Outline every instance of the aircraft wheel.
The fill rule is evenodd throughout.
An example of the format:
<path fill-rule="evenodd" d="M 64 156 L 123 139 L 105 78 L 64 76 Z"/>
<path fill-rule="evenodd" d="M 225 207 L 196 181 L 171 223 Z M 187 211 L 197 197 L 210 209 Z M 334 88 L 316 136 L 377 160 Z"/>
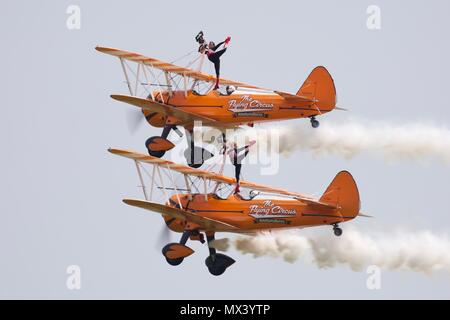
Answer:
<path fill-rule="evenodd" d="M 226 270 L 226 267 L 215 267 L 213 268 L 208 268 L 209 272 L 213 275 L 215 276 L 219 276 L 223 274 Z"/>
<path fill-rule="evenodd" d="M 315 119 L 311 119 L 311 124 L 313 128 L 318 128 L 320 124 L 320 123 L 319 121 Z"/>
<path fill-rule="evenodd" d="M 167 257 L 166 256 L 166 260 L 170 265 L 175 266 L 180 265 L 184 260 L 184 258 L 171 259 Z"/>
<path fill-rule="evenodd" d="M 189 167 L 194 168 L 196 169 L 201 167 L 202 166 L 204 162 L 200 162 L 202 163 L 193 163 L 195 164 L 188 163 Z"/>
<path fill-rule="evenodd" d="M 148 151 L 149 155 L 159 158 L 163 157 L 166 152 L 174 147 L 174 144 L 168 140 L 164 138 L 156 136 L 152 137 L 151 137 L 146 140 L 145 145 Z"/>
<path fill-rule="evenodd" d="M 221 275 L 225 272 L 228 267 L 232 265 L 235 261 L 235 260 L 228 256 L 223 254 L 218 253 L 213 256 L 208 256 L 205 261 L 206 266 L 207 266 L 209 271 L 212 275 L 217 276 Z"/>
<path fill-rule="evenodd" d="M 194 168 L 198 168 L 202 166 L 206 160 L 207 160 L 214 156 L 214 154 L 213 154 L 207 150 L 199 147 L 194 147 L 194 152 L 189 148 L 185 150 L 184 155 L 187 162 L 190 167 Z"/>
<path fill-rule="evenodd" d="M 339 236 L 338 237 L 342 235 L 343 232 L 341 228 L 337 227 L 334 227 L 333 229 L 335 236 Z"/>
<path fill-rule="evenodd" d="M 149 155 L 150 155 L 157 158 L 162 158 L 164 156 L 165 152 L 166 151 L 152 151 L 148 149 L 147 148 Z"/>
<path fill-rule="evenodd" d="M 183 244 L 175 243 L 170 243 L 163 247 L 162 252 L 166 260 L 170 265 L 175 266 L 179 265 L 183 262 L 184 258 L 188 256 L 194 252 L 191 248 L 188 247 Z"/>

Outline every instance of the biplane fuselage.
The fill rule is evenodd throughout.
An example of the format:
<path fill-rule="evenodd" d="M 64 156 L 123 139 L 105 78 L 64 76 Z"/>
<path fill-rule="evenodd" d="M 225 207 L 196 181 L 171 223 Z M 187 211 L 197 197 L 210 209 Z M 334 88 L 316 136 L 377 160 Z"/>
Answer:
<path fill-rule="evenodd" d="M 228 96 L 217 91 L 211 91 L 204 95 L 200 95 L 191 90 L 185 91 L 162 92 L 162 100 L 160 92 L 153 92 L 156 101 L 170 105 L 184 111 L 214 120 L 202 124 L 217 127 L 237 126 L 250 123 L 293 119 L 298 118 L 312 117 L 329 112 L 333 109 L 326 106 L 320 107 L 306 100 L 285 98 L 275 93 L 248 91 L 243 91 L 237 90 Z M 185 123 L 181 120 L 174 117 L 167 120 L 169 123 L 177 125 Z M 165 118 L 160 121 L 159 127 L 167 123 Z M 146 111 L 146 116 L 150 115 L 152 111 Z M 146 117 L 152 125 L 151 117 Z"/>
<path fill-rule="evenodd" d="M 231 225 L 236 228 L 232 230 L 225 227 L 222 229 L 219 228 L 214 231 L 220 231 L 240 233 L 250 233 L 259 231 L 286 228 L 296 228 L 309 227 L 321 225 L 331 225 L 341 223 L 355 218 L 359 211 L 359 201 L 355 198 L 351 208 L 345 207 L 346 209 L 306 204 L 298 200 L 288 199 L 244 199 L 238 194 L 232 195 L 226 199 L 222 199 L 214 194 L 196 194 L 192 195 L 178 194 L 171 197 L 169 201 L 169 205 L 176 208 L 180 207 L 179 203 L 181 203 L 183 209 L 204 218 L 220 221 L 227 225 Z M 188 222 L 180 220 L 176 220 L 165 218 L 166 222 L 168 226 L 172 231 L 181 232 L 185 229 Z M 205 231 L 203 227 L 189 221 L 189 228 Z"/>

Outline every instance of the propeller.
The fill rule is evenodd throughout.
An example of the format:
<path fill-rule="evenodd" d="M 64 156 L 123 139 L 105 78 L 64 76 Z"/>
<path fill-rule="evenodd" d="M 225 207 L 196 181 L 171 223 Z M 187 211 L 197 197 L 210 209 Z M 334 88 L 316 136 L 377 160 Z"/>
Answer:
<path fill-rule="evenodd" d="M 144 115 L 141 110 L 137 109 L 128 109 L 126 114 L 126 118 L 128 127 L 130 133 L 133 134 L 137 131 L 142 124 L 144 119 L 145 119 Z"/>
<path fill-rule="evenodd" d="M 167 244 L 172 242 L 171 237 L 171 233 L 168 227 L 164 224 L 159 234 L 157 243 L 155 248 L 158 250 L 160 250 Z"/>

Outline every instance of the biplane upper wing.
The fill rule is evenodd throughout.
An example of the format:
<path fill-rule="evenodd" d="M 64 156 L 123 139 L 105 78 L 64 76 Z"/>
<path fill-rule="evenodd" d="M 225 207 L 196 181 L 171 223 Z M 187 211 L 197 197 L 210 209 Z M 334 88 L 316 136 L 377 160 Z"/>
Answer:
<path fill-rule="evenodd" d="M 200 169 L 195 169 L 185 165 L 177 164 L 173 162 L 151 156 L 128 150 L 111 148 L 108 151 L 114 154 L 141 162 L 155 165 L 178 172 L 183 174 L 200 177 L 205 179 L 230 185 L 236 183 L 236 179 L 234 178 Z M 332 205 L 323 203 L 318 200 L 299 193 L 286 190 L 252 182 L 241 180 L 240 183 L 240 187 L 249 188 L 260 191 L 270 193 L 290 196 L 308 205 L 313 205 L 326 206 L 329 208 L 336 208 Z"/>
<path fill-rule="evenodd" d="M 178 119 L 184 123 L 187 123 L 195 121 L 201 121 L 205 124 L 210 124 L 216 122 L 216 120 L 185 111 L 179 109 L 179 108 L 146 99 L 133 96 L 125 95 L 120 95 L 116 94 L 110 96 L 115 100 L 127 103 L 136 106 L 140 108 L 159 113 L 169 116 L 172 116 Z"/>
<path fill-rule="evenodd" d="M 141 63 L 163 71 L 168 72 L 174 73 L 201 81 L 212 82 L 216 80 L 215 76 L 191 69 L 183 67 L 178 66 L 164 61 L 149 57 L 140 54 L 118 49 L 98 46 L 97 45 L 96 50 L 103 53 L 118 57 L 118 58 L 138 63 Z M 220 83 L 224 85 L 233 85 L 237 87 L 245 87 L 249 88 L 260 89 L 259 87 L 244 83 L 226 79 L 220 77 Z"/>
<path fill-rule="evenodd" d="M 229 224 L 216 220 L 205 217 L 202 217 L 190 212 L 180 209 L 169 206 L 138 199 L 123 199 L 123 202 L 131 206 L 142 208 L 148 210 L 182 220 L 188 220 L 193 222 L 201 226 L 206 230 L 214 231 L 218 230 L 223 231 L 232 231 L 238 228 Z"/>

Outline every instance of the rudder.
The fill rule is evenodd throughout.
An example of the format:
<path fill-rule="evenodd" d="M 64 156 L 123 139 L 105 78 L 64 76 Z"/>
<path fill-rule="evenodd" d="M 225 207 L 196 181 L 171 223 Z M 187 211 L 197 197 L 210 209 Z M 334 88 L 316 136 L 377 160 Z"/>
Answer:
<path fill-rule="evenodd" d="M 336 105 L 336 91 L 333 79 L 330 74 L 326 68 L 322 66 L 317 66 L 319 67 L 314 68 L 303 84 L 298 91 L 297 95 L 316 101 L 315 104 L 318 109 L 324 111 L 330 111 L 334 109 Z"/>
<path fill-rule="evenodd" d="M 356 217 L 359 213 L 360 209 L 360 201 L 359 192 L 356 183 L 351 174 L 347 171 L 342 171 L 337 174 L 324 193 L 320 199 L 320 201 L 326 203 L 334 205 L 340 207 L 339 211 L 343 217 L 347 217 L 352 218 Z"/>

